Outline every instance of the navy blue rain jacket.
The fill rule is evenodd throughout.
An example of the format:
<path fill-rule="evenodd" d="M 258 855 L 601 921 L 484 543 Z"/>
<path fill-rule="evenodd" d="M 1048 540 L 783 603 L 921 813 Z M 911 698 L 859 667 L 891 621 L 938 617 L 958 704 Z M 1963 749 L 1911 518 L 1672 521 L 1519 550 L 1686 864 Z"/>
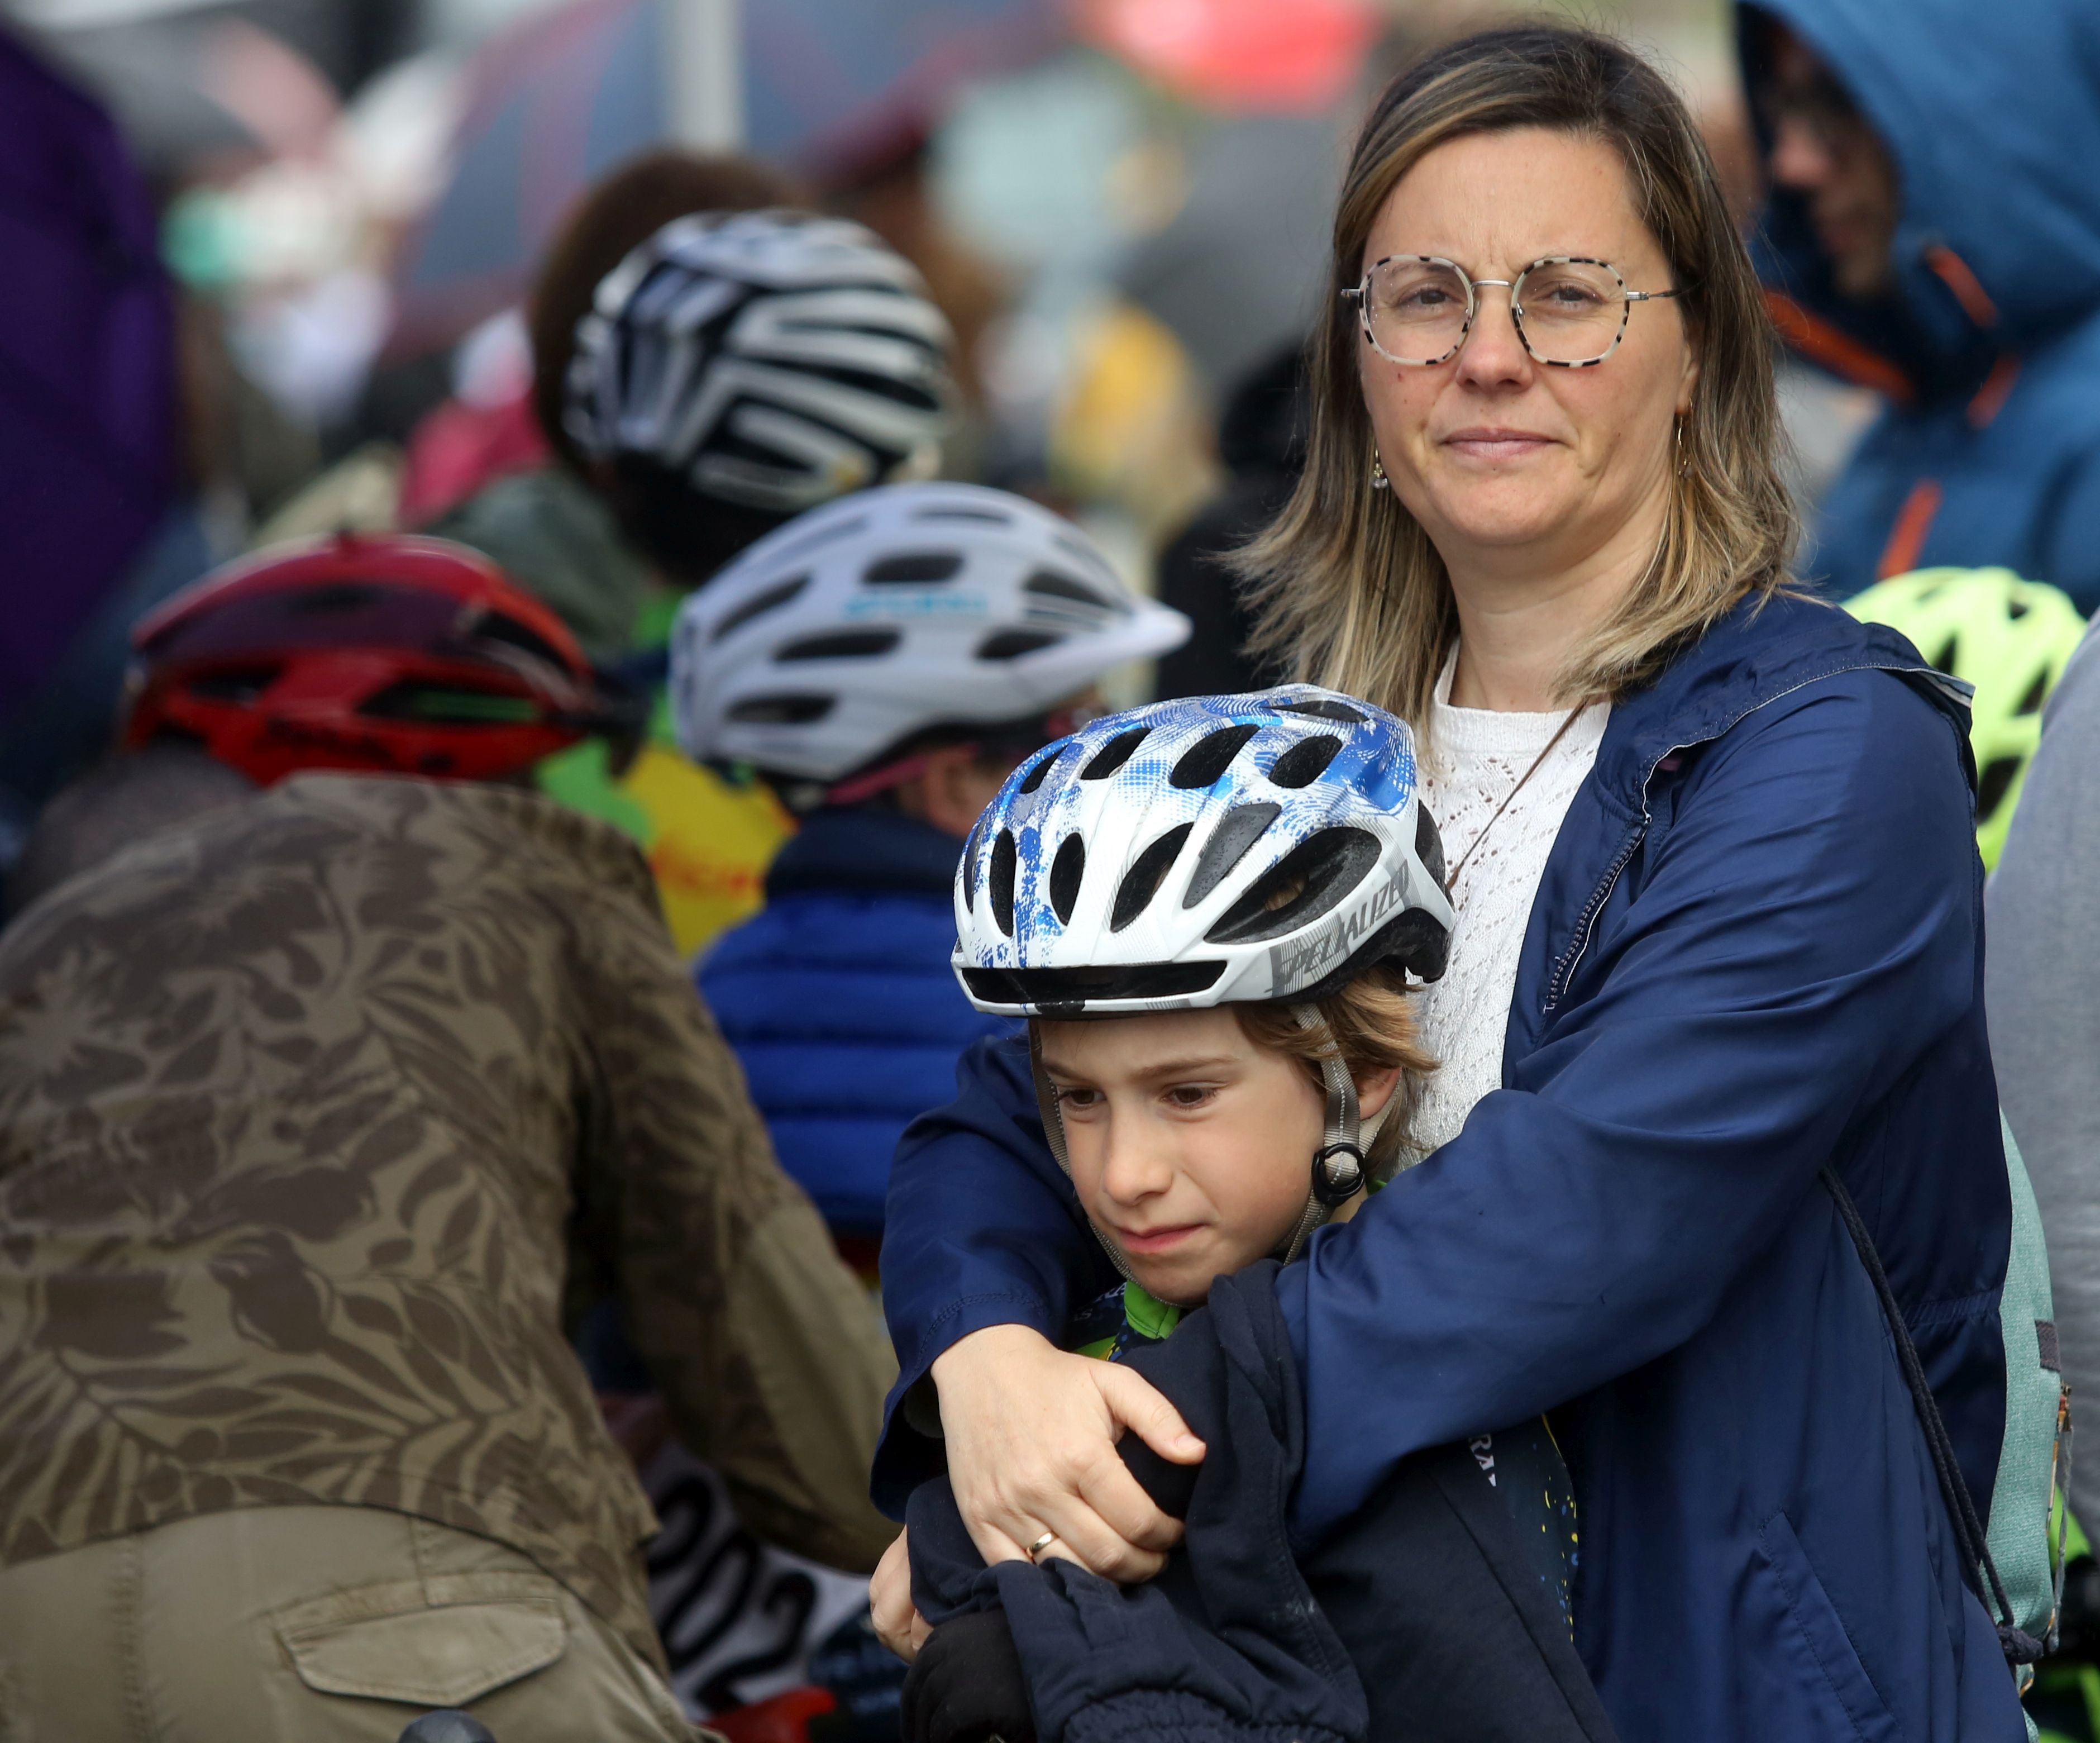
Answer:
<path fill-rule="evenodd" d="M 1987 1508 L 2003 1432 L 2004 1358 L 1997 1314 L 2010 1244 L 2010 1206 L 1982 1001 L 1981 872 L 1971 835 L 1965 711 L 1900 637 L 1808 599 L 1739 607 L 1647 689 L 1620 702 L 1551 850 L 1529 924 L 1507 1034 L 1502 1087 L 1476 1105 L 1460 1135 L 1379 1194 L 1352 1222 L 1321 1231 L 1277 1286 L 1306 1393 L 1306 1460 L 1290 1515 L 1297 1542 L 1316 1546 L 1414 1452 L 1548 1410 L 1575 1483 L 1583 1549 L 1574 1598 L 1577 1648 L 1622 1738 L 2018 1741 L 2025 1731 L 1990 1620 L 1962 1583 L 1945 1509 L 1873 1291 L 1817 1174 L 1833 1163 L 1862 1210 L 1912 1326 L 1970 1487 Z M 882 1264 L 886 1312 L 902 1368 L 876 1465 L 875 1498 L 893 1511 L 940 1460 L 901 1403 L 953 1341 L 990 1323 L 1024 1322 L 1051 1336 L 1111 1275 L 1043 1140 L 1023 1048 L 995 1042 L 967 1057 L 960 1098 L 908 1132 L 893 1169 Z"/>
<path fill-rule="evenodd" d="M 695 975 L 704 997 L 739 1059 L 779 1158 L 838 1234 L 879 1236 L 891 1158 L 910 1119 L 953 1095 L 957 1056 L 980 1037 L 1012 1030 L 1011 1022 L 980 1015 L 966 1002 L 949 964 L 955 936 L 951 888 L 961 844 L 932 826 L 893 813 L 842 809 L 814 812 L 776 857 L 766 876 L 766 905 L 757 916 L 722 935 L 705 955 Z"/>
<path fill-rule="evenodd" d="M 1783 334 L 1808 360 L 1886 393 L 1890 403 L 1822 505 L 1807 574 L 1822 576 L 1833 598 L 1848 598 L 1884 574 L 1930 565 L 2002 565 L 2065 589 L 2087 613 L 2100 606 L 2100 5 L 2083 0 L 1757 0 L 1738 7 L 1739 43 L 1754 87 L 1768 55 L 1769 20 L 1781 20 L 1820 55 L 1881 137 L 1899 169 L 1903 208 L 1892 252 L 1899 283 L 1893 303 L 1869 310 L 1838 296 L 1801 198 L 1779 189 L 1763 217 L 1756 252 Z"/>

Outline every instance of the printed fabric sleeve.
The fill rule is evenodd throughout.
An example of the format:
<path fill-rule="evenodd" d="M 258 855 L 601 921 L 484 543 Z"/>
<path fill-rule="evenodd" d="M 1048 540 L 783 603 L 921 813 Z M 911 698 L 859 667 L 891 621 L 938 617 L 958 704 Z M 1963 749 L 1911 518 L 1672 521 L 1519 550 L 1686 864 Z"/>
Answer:
<path fill-rule="evenodd" d="M 882 1397 L 896 1370 L 871 1301 L 843 1262 L 809 1198 L 779 1166 L 734 1056 L 699 999 L 645 889 L 633 899 L 598 899 L 579 921 L 580 981 L 590 993 L 583 1039 L 590 1081 L 580 1180 L 598 1257 L 617 1280 L 633 1340 L 660 1386 L 679 1438 L 726 1479 L 742 1520 L 763 1538 L 832 1566 L 870 1571 L 896 1532 L 866 1498 Z"/>
<path fill-rule="evenodd" d="M 961 1056 L 956 1100 L 916 1119 L 901 1140 L 890 1175 L 881 1258 L 885 1308 L 901 1369 L 889 1397 L 873 1475 L 876 1501 L 899 1519 L 911 1489 L 944 1468 L 929 1369 L 942 1352 L 970 1333 L 999 1324 L 1023 1324 L 1057 1342 L 1075 1307 L 1094 1300 L 1118 1279 L 1045 1141 L 1034 1092 L 1026 1038 L 994 1037 L 975 1043 Z"/>

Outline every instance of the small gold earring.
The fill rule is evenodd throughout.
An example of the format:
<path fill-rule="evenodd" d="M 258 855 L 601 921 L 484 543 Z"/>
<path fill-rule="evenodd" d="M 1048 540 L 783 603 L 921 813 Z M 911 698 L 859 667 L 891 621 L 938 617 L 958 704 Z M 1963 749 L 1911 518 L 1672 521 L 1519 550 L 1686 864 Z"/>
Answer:
<path fill-rule="evenodd" d="M 1390 480 L 1383 468 L 1381 457 L 1374 444 L 1374 448 L 1370 479 L 1371 488 L 1375 490 L 1383 491 L 1389 488 Z"/>
<path fill-rule="evenodd" d="M 1679 479 L 1689 479 L 1692 472 L 1692 459 L 1685 453 L 1683 441 L 1684 421 L 1681 415 L 1674 423 L 1674 440 L 1677 454 L 1677 473 Z"/>

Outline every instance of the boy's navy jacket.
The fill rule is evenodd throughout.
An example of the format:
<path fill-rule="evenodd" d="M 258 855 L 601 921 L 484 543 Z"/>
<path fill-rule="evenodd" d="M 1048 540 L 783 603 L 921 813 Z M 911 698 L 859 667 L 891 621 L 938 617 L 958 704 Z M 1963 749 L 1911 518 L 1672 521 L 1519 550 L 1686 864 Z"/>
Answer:
<path fill-rule="evenodd" d="M 1012 1030 L 1009 1020 L 980 1015 L 966 1001 L 950 965 L 955 937 L 951 885 L 962 844 L 938 828 L 899 814 L 835 808 L 812 813 L 777 856 L 767 874 L 765 907 L 720 938 L 701 960 L 696 977 L 704 996 L 739 1059 L 783 1167 L 807 1190 L 835 1232 L 856 1236 L 879 1234 L 891 1158 L 910 1119 L 953 1097 L 957 1057 L 975 1039 Z"/>
<path fill-rule="evenodd" d="M 1477 1104 L 1459 1136 L 1380 1192 L 1350 1224 L 1320 1231 L 1276 1286 L 1307 1394 L 1307 1456 L 1290 1515 L 1297 1542 L 1316 1546 L 1415 1451 L 1549 1411 L 1581 1510 L 1576 1644 L 1622 1738 L 2019 1740 L 2026 1731 L 1990 1620 L 1963 1583 L 1943 1501 L 1871 1285 L 1817 1173 L 1832 1163 L 1861 1209 L 1915 1337 L 1971 1492 L 1988 1509 L 2004 1429 L 2005 1366 L 1997 1308 L 2009 1254 L 2011 1210 L 1982 1003 L 1981 869 L 1973 843 L 1965 705 L 1900 637 L 1813 601 L 1784 597 L 1735 609 L 1645 689 L 1621 700 L 1551 850 L 1529 920 L 1507 1031 L 1502 1088 Z M 898 1407 L 944 1348 L 981 1326 L 1017 1322 L 1057 1339 L 1072 1304 L 1092 1300 L 1113 1277 L 1043 1139 L 1024 1048 L 994 1041 L 967 1055 L 960 1100 L 913 1125 L 893 1167 L 882 1265 L 886 1313 L 902 1366 L 875 1467 L 875 1498 L 892 1511 L 938 1465 L 937 1448 Z"/>
<path fill-rule="evenodd" d="M 942 1478 L 920 1485 L 907 1508 L 915 1605 L 937 1628 L 920 1665 L 936 1657 L 941 1623 L 993 1605 L 1003 1608 L 1019 1653 L 1040 1743 L 1088 1743 L 1114 1737 L 1171 1738 L 1191 1743 L 1614 1743 L 1611 1728 L 1568 1639 L 1564 1616 L 1519 1546 L 1512 1521 L 1464 1445 L 1431 1450 L 1412 1458 L 1301 1568 L 1285 1529 L 1285 1503 L 1305 1453 L 1301 1388 L 1273 1286 L 1278 1267 L 1267 1261 L 1214 1283 L 1207 1308 L 1189 1314 L 1171 1336 L 1127 1358 L 1177 1407 L 1210 1451 L 1194 1470 L 1162 1461 L 1132 1435 L 1118 1448 L 1161 1508 L 1185 1522 L 1184 1541 L 1158 1579 L 1123 1590 L 1062 1559 L 983 1565 Z"/>
<path fill-rule="evenodd" d="M 1801 196 L 1779 188 L 1763 214 L 1755 253 L 1783 333 L 1808 359 L 1884 392 L 1890 403 L 1820 507 L 1807 575 L 1824 577 L 1832 598 L 1848 598 L 1887 572 L 1917 567 L 2003 565 L 2065 589 L 2088 614 L 2100 606 L 2100 7 L 2085 0 L 1754 0 L 1737 8 L 1739 42 L 1754 88 L 1769 56 L 1771 20 L 1797 33 L 1834 75 L 1887 148 L 1899 173 L 1903 207 L 1892 246 L 1894 297 L 1868 307 L 1838 295 Z"/>

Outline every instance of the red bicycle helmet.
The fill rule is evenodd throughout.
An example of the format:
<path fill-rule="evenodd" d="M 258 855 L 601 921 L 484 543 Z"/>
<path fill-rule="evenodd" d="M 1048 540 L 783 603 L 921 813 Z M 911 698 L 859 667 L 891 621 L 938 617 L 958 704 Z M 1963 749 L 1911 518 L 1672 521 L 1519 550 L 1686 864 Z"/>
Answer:
<path fill-rule="evenodd" d="M 264 786 L 303 770 L 382 771 L 462 779 L 492 779 L 514 772 L 594 731 L 617 730 L 615 708 L 600 695 L 589 664 L 561 620 L 476 552 L 449 541 L 418 536 L 343 536 L 276 549 L 227 567 L 177 594 L 136 625 L 125 744 L 135 748 L 170 732 L 197 740 L 214 756 Z"/>

